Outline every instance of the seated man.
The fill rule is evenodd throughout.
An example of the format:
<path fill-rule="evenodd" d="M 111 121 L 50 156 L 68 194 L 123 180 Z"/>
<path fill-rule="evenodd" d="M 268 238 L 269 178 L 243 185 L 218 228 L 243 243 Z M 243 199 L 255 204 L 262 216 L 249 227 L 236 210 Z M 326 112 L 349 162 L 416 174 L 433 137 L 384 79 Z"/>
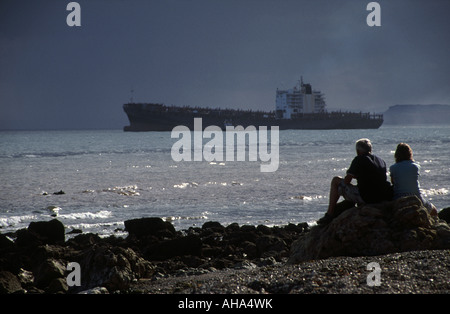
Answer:
<path fill-rule="evenodd" d="M 372 154 L 372 145 L 369 139 L 361 139 L 356 142 L 356 151 L 357 155 L 352 162 L 345 178 L 337 177 L 333 178 L 331 184 L 328 210 L 324 217 L 319 220 L 317 224 L 325 224 L 330 222 L 335 216 L 335 211 L 337 202 L 341 196 L 359 207 L 367 203 L 376 203 L 392 199 L 391 193 L 392 189 L 390 184 L 387 180 L 386 173 L 387 171 L 385 162 L 380 158 Z M 357 179 L 357 187 L 351 184 L 352 179 Z"/>

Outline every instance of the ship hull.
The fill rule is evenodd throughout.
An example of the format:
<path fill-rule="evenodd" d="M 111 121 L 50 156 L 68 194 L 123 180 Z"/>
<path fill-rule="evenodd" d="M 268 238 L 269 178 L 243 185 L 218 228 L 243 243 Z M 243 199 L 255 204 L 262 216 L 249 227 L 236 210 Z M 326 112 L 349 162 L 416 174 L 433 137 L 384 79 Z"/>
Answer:
<path fill-rule="evenodd" d="M 254 113 L 247 111 L 230 111 L 222 112 L 217 109 L 199 111 L 195 110 L 187 110 L 181 107 L 176 111 L 172 106 L 165 110 L 154 110 L 154 107 L 143 104 L 124 104 L 124 110 L 128 117 L 130 122 L 129 126 L 124 127 L 124 131 L 132 131 L 136 132 L 149 131 L 172 131 L 175 126 L 185 126 L 192 130 L 194 129 L 194 118 L 202 118 L 202 125 L 203 129 L 209 126 L 217 126 L 225 130 L 227 125 L 247 127 L 251 125 L 256 127 L 265 126 L 269 127 L 274 126 L 278 126 L 280 130 L 299 129 L 319 130 L 336 129 L 377 129 L 382 125 L 383 121 L 382 116 L 373 117 L 373 115 L 357 113 L 343 113 L 339 112 L 303 115 L 290 119 L 277 119 L 268 113 Z"/>

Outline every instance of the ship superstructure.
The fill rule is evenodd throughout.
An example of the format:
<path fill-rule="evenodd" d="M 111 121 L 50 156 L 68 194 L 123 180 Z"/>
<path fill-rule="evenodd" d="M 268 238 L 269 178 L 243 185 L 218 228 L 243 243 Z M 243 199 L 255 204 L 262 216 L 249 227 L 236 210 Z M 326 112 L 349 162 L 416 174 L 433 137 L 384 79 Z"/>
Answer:
<path fill-rule="evenodd" d="M 326 109 L 325 96 L 321 91 L 313 90 L 311 84 L 304 84 L 302 77 L 298 84 L 291 89 L 285 90 L 276 89 L 276 117 L 279 119 L 291 119 L 301 114 L 310 114 L 325 113 Z"/>

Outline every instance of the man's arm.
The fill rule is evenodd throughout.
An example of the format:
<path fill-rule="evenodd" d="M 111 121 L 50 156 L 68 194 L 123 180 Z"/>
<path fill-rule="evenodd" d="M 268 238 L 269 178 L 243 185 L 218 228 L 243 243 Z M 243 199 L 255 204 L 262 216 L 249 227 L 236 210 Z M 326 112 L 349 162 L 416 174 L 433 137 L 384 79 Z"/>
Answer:
<path fill-rule="evenodd" d="M 346 184 L 350 184 L 353 178 L 357 178 L 350 174 L 347 174 L 344 179 L 344 183 Z"/>
<path fill-rule="evenodd" d="M 346 175 L 344 178 L 344 183 L 346 184 L 350 184 L 352 180 L 352 179 L 356 179 L 359 174 L 361 166 L 360 165 L 361 158 L 360 156 L 356 156 L 352 161 L 351 164 L 346 173 Z"/>

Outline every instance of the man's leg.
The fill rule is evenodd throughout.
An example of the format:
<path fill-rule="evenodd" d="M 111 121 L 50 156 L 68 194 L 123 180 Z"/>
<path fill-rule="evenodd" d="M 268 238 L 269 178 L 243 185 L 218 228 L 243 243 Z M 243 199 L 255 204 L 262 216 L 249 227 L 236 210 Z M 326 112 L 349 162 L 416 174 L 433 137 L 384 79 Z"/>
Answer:
<path fill-rule="evenodd" d="M 330 222 L 335 216 L 340 214 L 343 210 L 348 209 L 350 204 L 358 204 L 358 206 L 364 205 L 364 202 L 360 196 L 359 192 L 358 187 L 351 184 L 345 184 L 344 179 L 340 177 L 334 177 L 331 182 L 329 201 L 329 206 L 327 212 L 325 216 L 317 221 L 318 224 L 326 224 Z M 346 207 L 344 208 L 340 207 L 337 211 L 337 202 L 339 199 L 342 195 L 347 202 L 346 204 L 339 203 Z M 338 213 L 335 212 L 338 211 Z"/>
<path fill-rule="evenodd" d="M 329 206 L 326 214 L 320 219 L 316 222 L 320 225 L 327 224 L 332 221 L 337 202 L 339 200 L 340 194 L 339 187 L 341 183 L 344 180 L 340 177 L 334 177 L 331 182 L 329 200 Z"/>
<path fill-rule="evenodd" d="M 329 198 L 329 204 L 327 212 L 329 215 L 333 215 L 336 207 L 337 201 L 338 201 L 340 196 L 341 196 L 339 192 L 339 186 L 344 178 L 338 177 L 334 177 L 331 182 Z"/>

